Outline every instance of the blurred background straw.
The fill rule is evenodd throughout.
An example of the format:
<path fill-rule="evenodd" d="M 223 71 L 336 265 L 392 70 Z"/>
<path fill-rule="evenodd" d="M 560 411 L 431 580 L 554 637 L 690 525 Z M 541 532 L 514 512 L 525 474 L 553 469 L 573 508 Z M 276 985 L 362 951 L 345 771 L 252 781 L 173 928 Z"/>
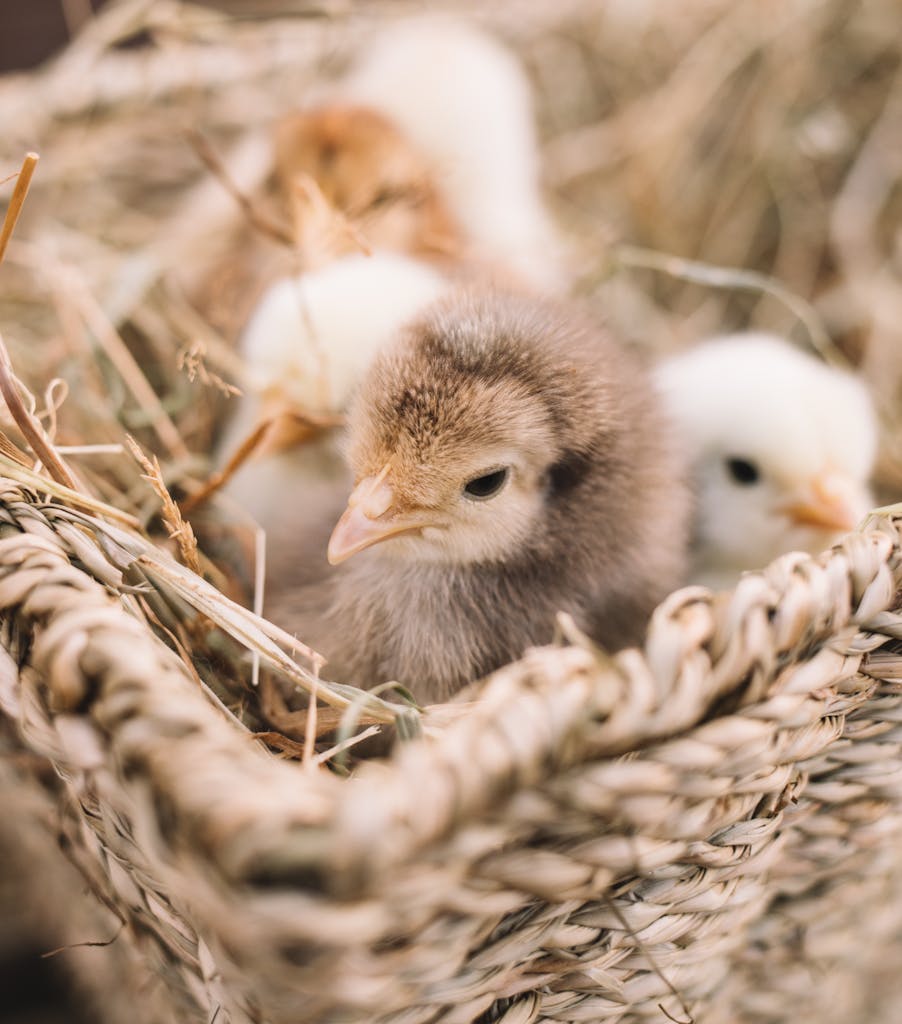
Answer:
<path fill-rule="evenodd" d="M 550 3 L 524 0 L 501 10 L 464 2 L 444 6 L 479 19 L 518 50 L 534 79 L 548 188 L 557 214 L 579 249 L 580 292 L 587 294 L 626 338 L 651 352 L 672 350 L 713 332 L 751 325 L 789 333 L 807 346 L 810 332 L 776 292 L 782 288 L 811 303 L 835 355 L 862 366 L 881 403 L 885 426 L 880 481 L 887 493 L 899 491 L 902 426 L 896 413 L 902 370 L 902 294 L 899 289 L 902 152 L 902 10 L 894 0 L 794 0 L 790 3 L 689 0 L 668 4 L 621 0 Z M 105 5 L 97 15 L 88 0 L 6 7 L 1 56 L 9 70 L 58 48 L 67 30 L 79 29 L 69 46 L 31 70 L 13 70 L 0 80 L 0 178 L 15 173 L 26 149 L 39 150 L 43 160 L 0 284 L 0 314 L 20 375 L 43 391 L 49 366 L 71 386 L 59 427 L 61 443 L 85 440 L 87 416 L 92 442 L 120 443 L 123 426 L 158 451 L 167 481 L 203 474 L 228 384 L 241 386 L 241 370 L 220 324 L 203 323 L 184 295 L 244 214 L 200 159 L 195 133 L 200 133 L 234 182 L 259 182 L 270 125 L 340 71 L 369 28 L 422 6 L 404 3 L 225 3 L 202 5 L 132 0 Z M 724 276 L 663 261 L 660 254 L 766 275 L 776 287 L 766 291 L 740 277 Z M 117 456 L 97 456 L 90 467 L 117 481 L 107 498 L 135 483 L 136 468 Z M 143 409 L 128 351 L 134 355 L 163 406 Z M 276 240 L 257 235 L 262 261 L 284 259 Z M 237 305 L 251 290 L 238 278 L 227 288 Z"/>

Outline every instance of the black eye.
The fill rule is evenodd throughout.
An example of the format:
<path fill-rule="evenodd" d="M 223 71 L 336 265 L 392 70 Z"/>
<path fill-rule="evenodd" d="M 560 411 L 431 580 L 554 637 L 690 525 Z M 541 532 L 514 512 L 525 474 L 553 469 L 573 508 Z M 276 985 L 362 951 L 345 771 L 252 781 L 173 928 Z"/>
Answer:
<path fill-rule="evenodd" d="M 742 485 L 747 486 L 756 484 L 760 479 L 760 471 L 757 465 L 753 462 L 746 459 L 735 457 L 731 457 L 726 460 L 726 467 L 733 480 Z"/>
<path fill-rule="evenodd" d="M 472 479 L 465 484 L 463 491 L 465 497 L 477 500 L 484 500 L 495 496 L 502 488 L 508 479 L 509 470 L 506 466 L 499 469 Z"/>

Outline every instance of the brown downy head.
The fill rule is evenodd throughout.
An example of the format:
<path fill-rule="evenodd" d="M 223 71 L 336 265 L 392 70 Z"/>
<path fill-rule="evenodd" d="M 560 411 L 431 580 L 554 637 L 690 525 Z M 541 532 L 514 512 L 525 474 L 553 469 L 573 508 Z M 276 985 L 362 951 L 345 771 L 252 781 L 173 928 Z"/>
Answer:
<path fill-rule="evenodd" d="M 454 295 L 411 326 L 399 342 L 375 361 L 351 412 L 349 458 L 357 483 L 329 544 L 329 558 L 334 564 L 377 544 L 385 555 L 417 562 L 443 562 L 459 565 L 509 562 L 567 552 L 569 556 L 607 544 L 628 543 L 629 529 L 635 529 L 634 505 L 645 499 L 668 473 L 658 453 L 649 393 L 631 363 L 602 335 L 559 307 L 522 296 L 472 292 Z"/>
<path fill-rule="evenodd" d="M 359 250 L 362 245 L 439 258 L 453 254 L 458 244 L 458 232 L 441 198 L 429 165 L 388 118 L 365 107 L 333 104 L 287 116 L 277 125 L 275 143 L 276 177 L 290 205 L 300 246 L 314 262 Z"/>

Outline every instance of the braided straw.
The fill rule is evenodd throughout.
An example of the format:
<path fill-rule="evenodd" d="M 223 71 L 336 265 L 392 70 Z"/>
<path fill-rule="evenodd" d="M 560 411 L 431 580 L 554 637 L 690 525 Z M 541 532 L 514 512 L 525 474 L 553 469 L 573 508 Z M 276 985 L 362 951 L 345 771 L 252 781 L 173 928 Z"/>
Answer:
<path fill-rule="evenodd" d="M 491 677 L 478 701 L 434 738 L 403 745 L 390 763 L 366 763 L 351 780 L 275 759 L 207 698 L 180 658 L 152 633 L 101 547 L 50 504 L 12 480 L 0 483 L 0 597 L 7 654 L 0 663 L 0 706 L 26 748 L 51 760 L 77 808 L 68 825 L 74 855 L 98 892 L 127 924 L 119 941 L 134 945 L 165 983 L 172 1019 L 271 1022 L 432 1022 L 631 1021 L 693 1018 L 704 1022 L 861 1019 L 868 963 L 902 926 L 902 760 L 898 588 L 902 572 L 898 517 L 877 519 L 820 559 L 790 554 L 716 599 L 698 587 L 675 593 L 654 616 L 645 649 L 608 658 L 585 643 L 537 650 Z"/>

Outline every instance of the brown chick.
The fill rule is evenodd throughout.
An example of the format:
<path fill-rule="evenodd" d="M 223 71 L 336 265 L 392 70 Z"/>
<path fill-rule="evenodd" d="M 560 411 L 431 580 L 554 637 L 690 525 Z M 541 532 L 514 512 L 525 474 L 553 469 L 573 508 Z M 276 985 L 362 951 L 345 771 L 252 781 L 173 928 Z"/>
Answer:
<path fill-rule="evenodd" d="M 330 676 L 366 686 L 393 679 L 407 686 L 421 703 L 444 701 L 460 687 L 553 638 L 556 612 L 568 611 L 585 631 L 612 651 L 640 640 L 651 609 L 681 580 L 686 546 L 688 498 L 655 396 L 637 365 L 601 330 L 563 307 L 522 296 L 469 290 L 436 303 L 376 358 L 361 386 L 350 416 L 348 458 L 357 483 L 328 543 L 328 560 L 338 567 L 313 587 L 284 586 L 275 595 L 275 615 L 328 658 Z"/>
<path fill-rule="evenodd" d="M 454 253 L 460 242 L 459 233 L 437 189 L 429 163 L 386 117 L 365 107 L 334 103 L 287 116 L 277 126 L 275 136 L 275 175 L 283 193 L 287 197 L 299 243 L 310 264 L 360 250 L 361 244 L 422 256 L 441 257 Z M 335 220 L 334 210 L 346 218 L 344 230 Z"/>

